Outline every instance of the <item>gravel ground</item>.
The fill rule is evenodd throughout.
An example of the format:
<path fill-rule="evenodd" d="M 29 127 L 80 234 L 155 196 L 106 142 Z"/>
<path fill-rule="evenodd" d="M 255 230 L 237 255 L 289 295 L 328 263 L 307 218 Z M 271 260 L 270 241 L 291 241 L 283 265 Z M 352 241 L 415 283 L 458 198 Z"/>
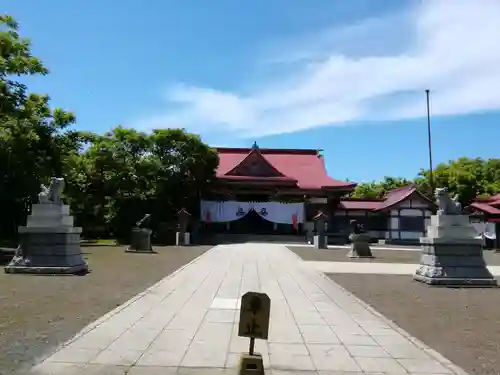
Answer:
<path fill-rule="evenodd" d="M 472 375 L 500 375 L 500 288 L 466 289 L 433 288 L 413 281 L 410 276 L 390 275 L 328 274 L 327 276 L 369 304 L 403 329 L 463 368 Z"/>
<path fill-rule="evenodd" d="M 290 246 L 289 249 L 306 261 L 319 261 L 342 262 L 358 262 L 395 263 L 418 264 L 420 259 L 420 251 L 396 250 L 380 250 L 372 247 L 372 255 L 376 258 L 368 259 L 353 259 L 346 257 L 349 250 L 347 249 L 330 249 L 326 250 L 320 249 L 316 249 L 312 247 L 294 247 Z M 500 254 L 490 250 L 483 251 L 485 261 L 489 265 L 500 265 Z"/>
<path fill-rule="evenodd" d="M 11 374 L 14 370 L 32 365 L 38 357 L 47 353 L 59 344 L 69 339 L 91 322 L 118 306 L 208 250 L 211 246 L 193 246 L 180 249 L 175 247 L 157 247 L 158 254 L 134 254 L 124 253 L 125 247 L 109 246 L 81 247 L 92 272 L 85 276 L 51 276 L 13 275 L 0 272 L 0 374 Z"/>

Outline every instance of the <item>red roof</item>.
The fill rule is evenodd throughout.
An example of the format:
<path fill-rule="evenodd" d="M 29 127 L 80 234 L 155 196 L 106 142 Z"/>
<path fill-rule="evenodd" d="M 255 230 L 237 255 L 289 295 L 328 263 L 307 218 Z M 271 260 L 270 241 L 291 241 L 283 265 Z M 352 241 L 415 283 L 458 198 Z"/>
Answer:
<path fill-rule="evenodd" d="M 427 198 L 420 194 L 417 189 L 415 184 L 410 184 L 410 185 L 396 189 L 390 191 L 385 195 L 383 204 L 376 210 L 383 210 L 391 207 L 403 201 L 411 196 L 411 195 L 416 194 L 421 198 L 426 201 L 427 201 L 433 205 L 434 203 Z"/>
<path fill-rule="evenodd" d="M 486 203 L 485 203 L 474 202 L 470 204 L 470 208 L 471 207 L 483 212 L 494 215 L 500 215 L 500 209 L 497 208 L 490 204 Z"/>
<path fill-rule="evenodd" d="M 469 206 L 469 208 L 472 208 L 488 214 L 495 215 L 500 215 L 500 193 L 487 198 L 479 198 L 473 201 Z"/>
<path fill-rule="evenodd" d="M 382 200 L 370 200 L 351 198 L 341 199 L 338 208 L 346 210 L 375 210 L 380 207 L 383 202 Z"/>
<path fill-rule="evenodd" d="M 318 150 L 306 149 L 270 149 L 248 148 L 217 148 L 219 156 L 219 165 L 216 174 L 219 179 L 237 181 L 249 181 L 262 180 L 278 182 L 281 181 L 289 183 L 293 182 L 298 187 L 302 189 L 321 189 L 325 188 L 342 189 L 353 189 L 356 185 L 355 183 L 347 182 L 334 179 L 328 176 L 326 170 L 323 157 L 319 154 Z M 248 156 L 257 154 L 260 157 L 279 173 L 280 177 L 250 176 L 234 175 L 232 174 L 244 161 Z"/>
<path fill-rule="evenodd" d="M 350 210 L 356 210 L 379 211 L 387 209 L 408 199 L 411 195 L 416 194 L 433 205 L 432 201 L 420 194 L 417 190 L 415 185 L 412 184 L 407 186 L 389 191 L 383 198 L 378 200 L 372 199 L 357 199 L 353 198 L 347 199 L 342 199 L 339 206 L 341 209 Z"/>

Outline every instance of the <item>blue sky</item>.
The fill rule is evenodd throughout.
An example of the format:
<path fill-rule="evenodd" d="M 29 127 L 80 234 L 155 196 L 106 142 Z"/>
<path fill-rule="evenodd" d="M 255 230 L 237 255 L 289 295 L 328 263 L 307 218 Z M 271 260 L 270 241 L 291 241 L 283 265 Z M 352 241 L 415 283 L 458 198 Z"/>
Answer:
<path fill-rule="evenodd" d="M 323 148 L 328 171 L 332 177 L 362 182 L 381 178 L 386 175 L 414 177 L 421 167 L 428 167 L 425 88 L 431 89 L 431 103 L 434 159 L 436 163 L 459 157 L 499 157 L 500 121 L 500 51 L 497 46 L 500 38 L 500 2 L 491 0 L 435 0 L 423 1 L 401 0 L 261 0 L 243 1 L 225 0 L 87 1 L 47 0 L 43 1 L 3 0 L 1 11 L 11 14 L 20 22 L 22 34 L 32 39 L 34 53 L 41 58 L 51 71 L 49 76 L 29 80 L 32 91 L 50 93 L 52 104 L 75 112 L 78 119 L 77 128 L 103 133 L 118 124 L 144 130 L 165 127 L 184 127 L 201 135 L 205 141 L 215 146 L 250 147 L 254 140 L 262 147 Z"/>

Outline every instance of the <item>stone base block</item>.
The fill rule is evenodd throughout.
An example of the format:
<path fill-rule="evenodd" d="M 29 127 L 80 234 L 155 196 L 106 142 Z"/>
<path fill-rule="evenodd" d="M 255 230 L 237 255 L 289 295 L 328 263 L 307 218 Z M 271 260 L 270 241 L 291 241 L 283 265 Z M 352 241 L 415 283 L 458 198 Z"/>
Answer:
<path fill-rule="evenodd" d="M 176 232 L 176 246 L 187 246 L 191 244 L 191 237 L 189 232 L 181 233 L 183 232 Z"/>
<path fill-rule="evenodd" d="M 146 254 L 157 254 L 157 251 L 156 251 L 151 248 L 151 250 L 146 250 L 134 249 L 130 247 L 127 247 L 125 250 L 126 253 Z"/>
<path fill-rule="evenodd" d="M 81 228 L 64 228 L 64 230 L 58 230 L 61 228 L 37 228 L 24 227 L 24 230 L 19 232 L 20 236 L 20 247 L 11 261 L 5 268 L 6 273 L 54 274 L 75 274 L 88 272 L 88 266 L 83 258 L 80 246 L 80 234 Z"/>
<path fill-rule="evenodd" d="M 371 259 L 376 258 L 371 254 L 371 250 L 368 245 L 368 251 L 364 250 L 360 252 L 357 250 L 359 250 L 359 246 L 357 249 L 353 247 L 351 247 L 351 249 L 346 256 L 349 258 L 355 258 L 353 259 L 363 258 L 367 258 Z M 367 255 L 362 255 L 362 254 L 366 254 Z"/>
<path fill-rule="evenodd" d="M 477 279 L 473 278 L 459 278 L 455 277 L 451 278 L 443 277 L 430 277 L 415 273 L 413 277 L 414 280 L 420 282 L 433 286 L 454 287 L 497 287 L 498 285 L 496 279 L 482 278 Z"/>
<path fill-rule="evenodd" d="M 258 353 L 251 355 L 247 353 L 241 353 L 238 369 L 238 375 L 244 375 L 248 374 L 251 375 L 264 375 L 264 368 L 262 355 Z"/>
<path fill-rule="evenodd" d="M 319 249 L 327 249 L 328 247 L 328 240 L 327 236 L 323 235 L 314 235 L 313 240 L 314 248 Z"/>
<path fill-rule="evenodd" d="M 426 284 L 439 286 L 466 287 L 496 286 L 497 282 L 488 269 L 483 257 L 483 251 L 480 244 L 474 242 L 464 243 L 455 243 L 451 242 L 445 243 L 442 241 L 422 241 L 422 252 L 420 264 L 414 275 L 415 280 Z"/>
<path fill-rule="evenodd" d="M 148 253 L 153 254 L 157 253 L 153 250 L 151 243 L 151 236 L 152 232 L 150 229 L 142 228 L 133 228 L 131 236 L 131 243 L 129 247 L 124 251 L 131 253 Z"/>
<path fill-rule="evenodd" d="M 64 275 L 77 274 L 85 274 L 90 272 L 87 264 L 81 264 L 81 265 L 66 267 L 49 267 L 27 266 L 19 266 L 9 265 L 4 267 L 5 273 L 16 274 L 30 274 L 49 275 L 66 274 Z"/>
<path fill-rule="evenodd" d="M 70 209 L 68 205 L 48 204 L 34 204 L 32 206 L 31 215 L 28 216 L 27 221 L 27 228 L 36 227 L 57 227 L 59 226 L 73 228 L 74 220 L 70 214 Z"/>

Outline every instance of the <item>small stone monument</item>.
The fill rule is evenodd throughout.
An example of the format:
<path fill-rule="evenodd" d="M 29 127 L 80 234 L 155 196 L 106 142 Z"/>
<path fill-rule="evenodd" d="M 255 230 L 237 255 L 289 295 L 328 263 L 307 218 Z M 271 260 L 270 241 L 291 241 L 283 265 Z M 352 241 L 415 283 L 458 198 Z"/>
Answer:
<path fill-rule="evenodd" d="M 242 353 L 240 358 L 238 375 L 251 374 L 264 375 L 264 368 L 262 354 L 254 352 L 255 344 L 255 338 L 260 339 L 267 340 L 269 330 L 271 303 L 269 296 L 264 293 L 248 292 L 243 295 L 241 302 L 240 315 L 238 330 L 238 336 L 250 338 L 249 349 L 249 353 Z"/>
<path fill-rule="evenodd" d="M 69 214 L 69 206 L 62 203 L 61 196 L 64 186 L 64 179 L 53 177 L 48 187 L 42 185 L 38 198 L 39 203 L 32 205 L 31 215 L 27 219 L 27 226 L 19 226 L 20 244 L 13 259 L 5 268 L 5 273 L 57 274 L 78 274 L 88 272 L 88 267 L 83 258 L 80 246 L 80 236 L 82 228 L 73 226 L 74 219 Z"/>
<path fill-rule="evenodd" d="M 319 249 L 327 249 L 328 239 L 325 233 L 326 226 L 328 222 L 328 216 L 319 210 L 317 215 L 313 217 L 316 233 L 313 237 L 314 248 Z"/>
<path fill-rule="evenodd" d="M 362 227 L 355 219 L 350 221 L 351 230 L 351 234 L 349 235 L 349 239 L 351 242 L 351 248 L 346 257 L 353 258 L 373 258 L 369 242 L 370 240 L 370 236 L 363 232 Z"/>
<path fill-rule="evenodd" d="M 189 222 L 191 215 L 184 207 L 177 213 L 178 221 L 178 230 L 176 233 L 176 246 L 185 246 L 190 245 L 190 234 L 188 231 Z"/>
<path fill-rule="evenodd" d="M 149 227 L 151 216 L 150 214 L 146 214 L 142 219 L 137 222 L 135 228 L 132 229 L 131 238 L 131 242 L 130 246 L 126 250 L 126 252 L 137 253 L 148 253 L 152 254 L 157 253 L 153 249 L 151 243 L 151 237 L 152 231 Z"/>
<path fill-rule="evenodd" d="M 439 188 L 434 191 L 438 208 L 437 215 L 431 216 L 431 223 L 427 229 L 427 236 L 420 239 L 422 250 L 420 265 L 413 276 L 415 280 L 431 285 L 446 286 L 472 286 L 476 287 L 483 286 L 496 286 L 497 282 L 489 271 L 483 258 L 482 239 L 477 237 L 477 233 L 471 224 L 467 215 L 462 215 L 461 206 L 458 202 L 458 198 L 451 199 L 446 188 Z"/>

